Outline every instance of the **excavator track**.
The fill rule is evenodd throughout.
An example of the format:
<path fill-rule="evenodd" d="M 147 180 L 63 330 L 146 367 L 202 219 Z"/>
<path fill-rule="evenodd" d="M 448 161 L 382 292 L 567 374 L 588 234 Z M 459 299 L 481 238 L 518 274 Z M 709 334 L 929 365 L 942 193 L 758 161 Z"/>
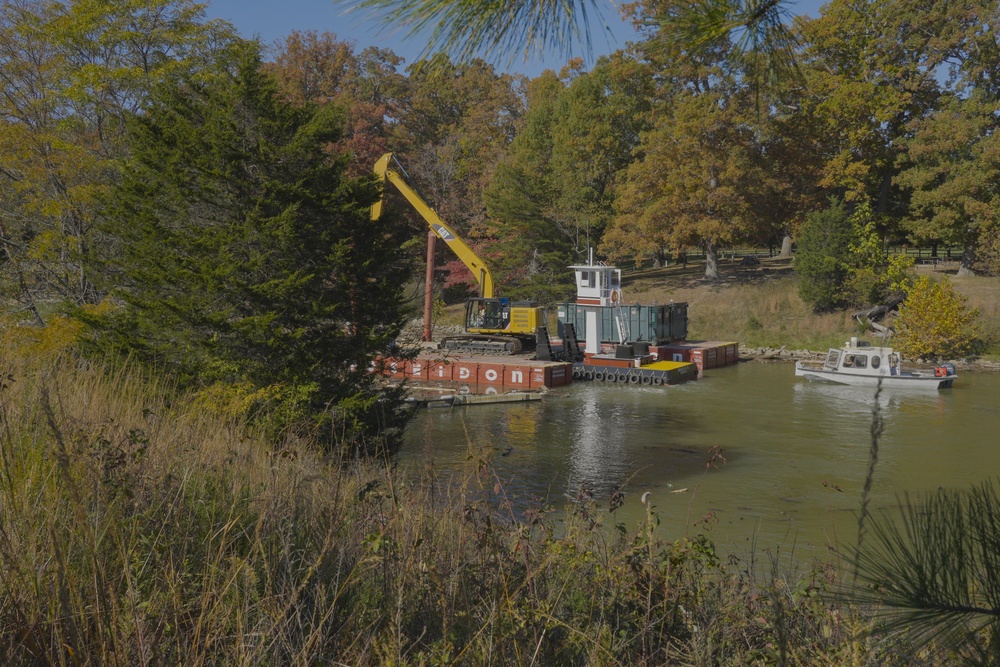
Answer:
<path fill-rule="evenodd" d="M 489 355 L 510 355 L 519 353 L 522 349 L 522 342 L 517 338 L 508 336 L 463 335 L 459 336 L 447 337 L 440 341 L 440 349 L 458 353 Z"/>

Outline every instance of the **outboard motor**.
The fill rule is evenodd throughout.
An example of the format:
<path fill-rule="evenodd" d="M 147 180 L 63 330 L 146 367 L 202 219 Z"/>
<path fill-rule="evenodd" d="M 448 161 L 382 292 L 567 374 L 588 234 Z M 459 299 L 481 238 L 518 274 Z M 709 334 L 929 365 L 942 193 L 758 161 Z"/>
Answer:
<path fill-rule="evenodd" d="M 944 365 L 935 367 L 934 369 L 934 373 L 936 377 L 947 377 L 956 375 L 956 370 L 954 365 L 950 363 L 945 363 Z"/>

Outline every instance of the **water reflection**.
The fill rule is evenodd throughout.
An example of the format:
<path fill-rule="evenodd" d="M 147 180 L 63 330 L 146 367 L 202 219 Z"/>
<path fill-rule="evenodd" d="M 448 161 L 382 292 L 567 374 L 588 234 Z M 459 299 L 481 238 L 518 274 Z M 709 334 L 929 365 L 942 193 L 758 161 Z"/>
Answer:
<path fill-rule="evenodd" d="M 835 410 L 845 413 L 855 413 L 862 414 L 869 418 L 875 401 L 876 392 L 874 388 L 828 383 L 804 381 L 799 380 L 793 387 L 793 399 L 798 406 L 808 409 Z M 879 406 L 882 411 L 898 410 L 903 405 L 918 406 L 924 409 L 943 409 L 947 401 L 946 393 L 951 390 L 932 391 L 891 388 L 883 388 L 878 392 Z"/>
<path fill-rule="evenodd" d="M 615 486 L 620 483 L 619 474 L 623 466 L 627 466 L 629 459 L 623 445 L 624 430 L 621 423 L 621 410 L 611 410 L 606 398 L 602 402 L 600 393 L 589 386 L 574 411 L 571 423 L 575 432 L 570 440 L 571 448 L 567 461 L 570 471 L 567 491 L 571 492 L 584 486 L 603 491 L 606 486 Z"/>

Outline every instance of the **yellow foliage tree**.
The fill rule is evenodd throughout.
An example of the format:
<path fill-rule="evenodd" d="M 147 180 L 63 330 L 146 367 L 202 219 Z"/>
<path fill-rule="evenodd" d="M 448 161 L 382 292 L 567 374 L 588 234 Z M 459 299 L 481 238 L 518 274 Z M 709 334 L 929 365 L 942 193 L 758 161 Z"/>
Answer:
<path fill-rule="evenodd" d="M 912 358 L 937 359 L 952 359 L 966 356 L 973 351 L 978 340 L 977 319 L 979 315 L 978 309 L 968 309 L 966 297 L 956 292 L 950 281 L 933 282 L 928 276 L 920 276 L 908 291 L 895 323 L 895 334 L 896 346 L 902 355 Z"/>

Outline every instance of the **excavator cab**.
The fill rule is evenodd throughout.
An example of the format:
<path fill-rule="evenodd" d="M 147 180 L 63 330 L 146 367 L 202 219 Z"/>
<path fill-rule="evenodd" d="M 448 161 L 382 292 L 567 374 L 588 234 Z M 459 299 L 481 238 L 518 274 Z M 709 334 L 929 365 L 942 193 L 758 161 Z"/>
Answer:
<path fill-rule="evenodd" d="M 466 318 L 465 325 L 466 331 L 478 333 L 496 332 L 500 331 L 507 332 L 510 327 L 510 304 L 509 299 L 494 299 L 474 298 L 468 300 L 466 304 Z"/>

